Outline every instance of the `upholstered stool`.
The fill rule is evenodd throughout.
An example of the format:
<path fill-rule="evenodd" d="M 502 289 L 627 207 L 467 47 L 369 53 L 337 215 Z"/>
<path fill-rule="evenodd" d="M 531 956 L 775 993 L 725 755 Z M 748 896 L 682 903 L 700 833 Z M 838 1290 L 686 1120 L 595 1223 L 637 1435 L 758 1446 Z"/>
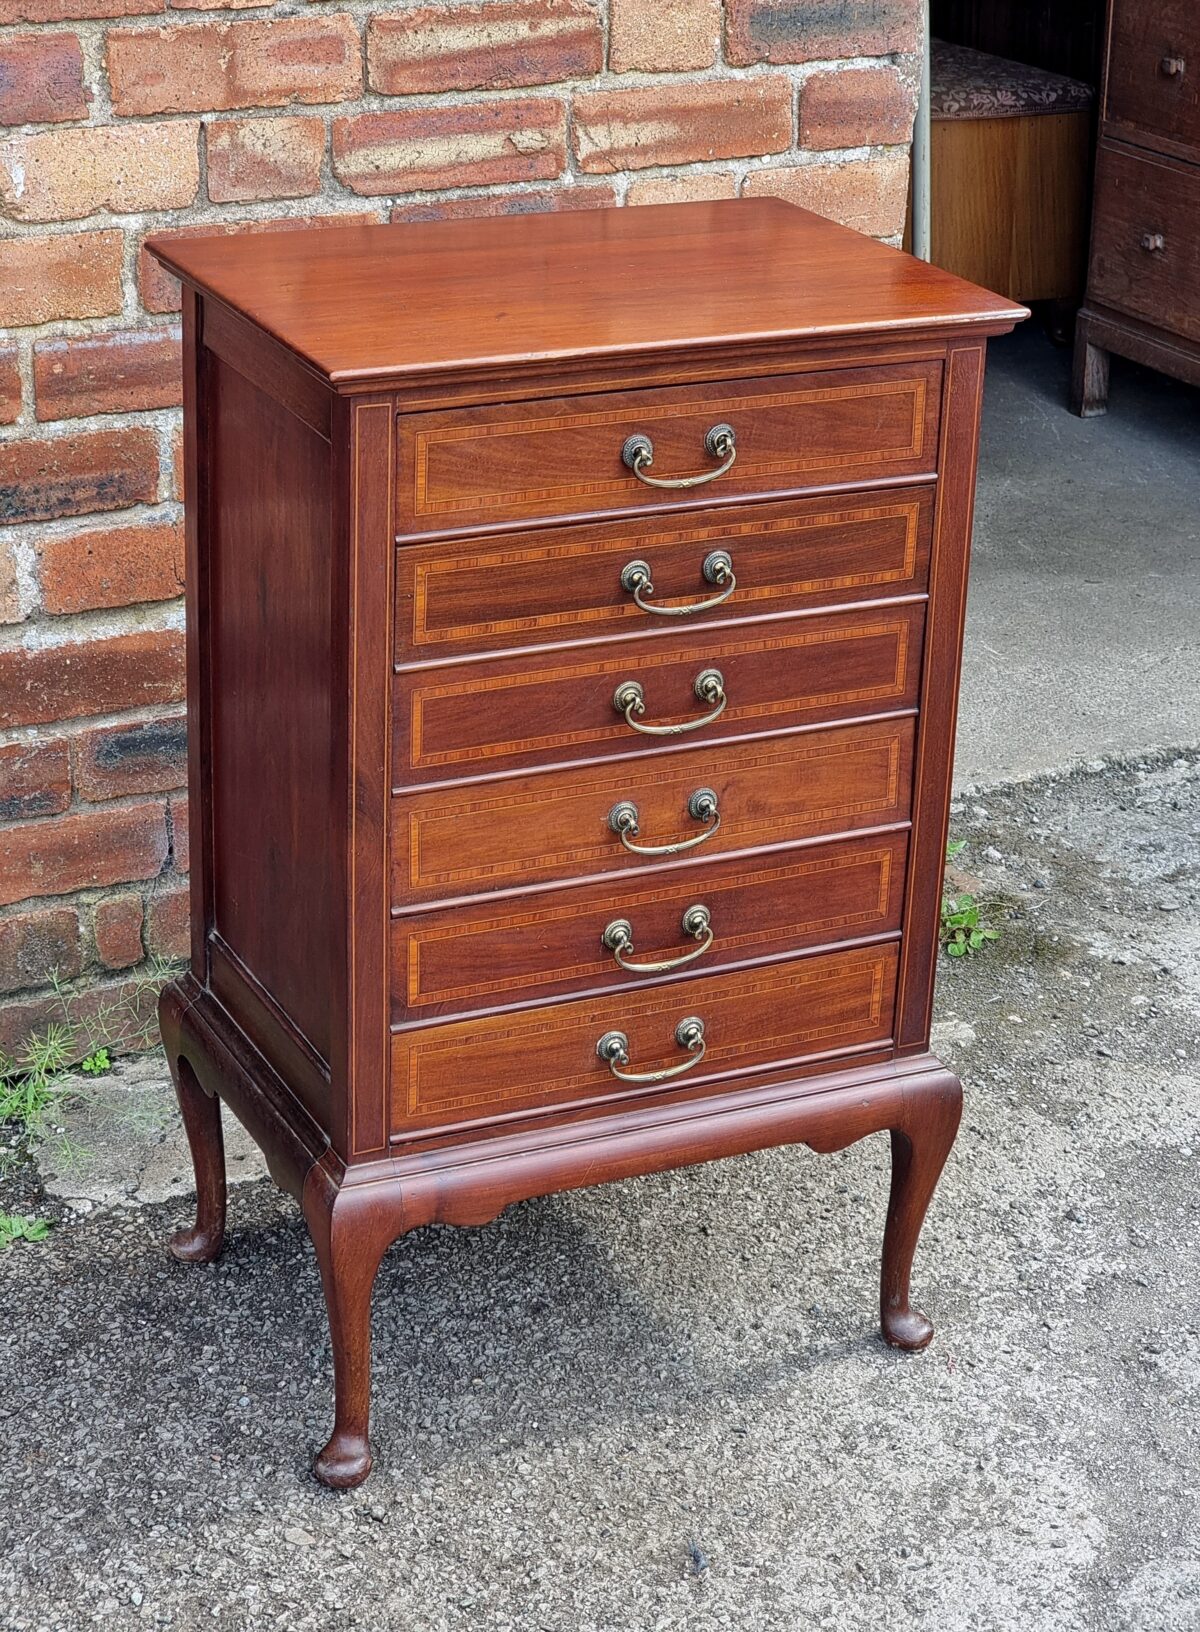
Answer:
<path fill-rule="evenodd" d="M 931 49 L 931 258 L 935 264 L 1017 300 L 1079 300 L 1083 294 L 1093 90 L 1077 80 L 968 48 L 934 40 Z"/>

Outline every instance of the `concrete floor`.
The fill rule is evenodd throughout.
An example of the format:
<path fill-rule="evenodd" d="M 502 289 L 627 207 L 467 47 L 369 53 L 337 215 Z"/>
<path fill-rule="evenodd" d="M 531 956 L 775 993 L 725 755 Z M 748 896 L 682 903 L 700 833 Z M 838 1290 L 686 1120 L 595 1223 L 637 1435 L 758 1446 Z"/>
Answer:
<path fill-rule="evenodd" d="M 304 1470 L 329 1421 L 330 1357 L 314 1260 L 293 1205 L 263 1182 L 239 1185 L 223 1262 L 189 1271 L 164 1259 L 163 1238 L 185 1215 L 186 1164 L 162 1080 L 142 1064 L 71 1125 L 110 1173 L 81 1174 L 54 1153 L 0 1172 L 0 1208 L 59 1216 L 48 1244 L 0 1253 L 0 1627 L 5 1632 L 81 1632 L 94 1626 L 406 1632 L 1195 1632 L 1200 1625 L 1200 1080 L 1200 753 L 1176 751 L 1200 737 L 1196 619 L 1197 397 L 1118 367 L 1110 418 L 1082 426 L 1062 408 L 1066 361 L 1033 332 L 994 348 L 962 730 L 955 827 L 1001 938 L 985 956 L 942 969 L 935 1042 L 965 1076 L 968 1111 L 924 1236 L 914 1282 L 940 1331 L 923 1357 L 888 1352 L 874 1335 L 873 1288 L 886 1186 L 886 1143 L 876 1138 L 832 1158 L 791 1149 L 526 1204 L 481 1231 L 418 1231 L 391 1251 L 376 1292 L 378 1475 L 340 1499 L 312 1485 Z M 61 1206 L 48 1191 L 91 1198 L 87 1213 Z M 1024 780 L 1084 760 L 1094 768 Z"/>

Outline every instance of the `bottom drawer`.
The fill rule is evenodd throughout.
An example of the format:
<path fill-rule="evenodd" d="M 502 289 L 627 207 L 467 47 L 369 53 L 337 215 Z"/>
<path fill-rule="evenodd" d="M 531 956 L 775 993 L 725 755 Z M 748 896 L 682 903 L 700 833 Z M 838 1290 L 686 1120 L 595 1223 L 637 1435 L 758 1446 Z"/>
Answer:
<path fill-rule="evenodd" d="M 613 1060 L 620 1072 L 642 1074 L 688 1067 L 663 1081 L 662 1086 L 701 1083 L 882 1044 L 890 1041 L 899 949 L 891 943 L 726 974 L 713 974 L 646 991 L 623 991 L 598 999 L 581 999 L 494 1017 L 398 1031 L 393 1037 L 392 1132 L 403 1134 L 654 1090 L 655 1085 L 620 1080 L 596 1050 L 606 1033 L 621 1032 L 627 1061 Z M 703 1057 L 675 1040 L 676 1025 L 693 1015 L 703 1022 Z"/>

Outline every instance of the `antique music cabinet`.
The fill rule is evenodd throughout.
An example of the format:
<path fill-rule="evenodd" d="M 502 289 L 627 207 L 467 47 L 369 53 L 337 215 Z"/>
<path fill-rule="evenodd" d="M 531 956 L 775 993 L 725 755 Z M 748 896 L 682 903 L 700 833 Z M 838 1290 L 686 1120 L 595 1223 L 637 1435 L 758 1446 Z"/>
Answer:
<path fill-rule="evenodd" d="M 430 1222 L 477 1226 L 522 1198 L 793 1141 L 827 1152 L 888 1129 L 893 1177 L 883 1244 L 881 1314 L 887 1342 L 920 1349 L 933 1329 L 908 1298 L 916 1237 L 960 1119 L 961 1085 L 928 1049 L 985 345 L 1024 309 L 783 202 L 761 200 L 168 241 L 149 247 L 184 282 L 189 758 L 193 842 L 190 971 L 163 994 L 161 1022 L 197 1172 L 198 1222 L 171 1243 L 177 1258 L 206 1262 L 220 1251 L 226 1211 L 219 1100 L 259 1141 L 275 1179 L 299 1198 L 319 1258 L 332 1333 L 337 1413 L 317 1477 L 347 1487 L 369 1473 L 370 1291 L 383 1253 L 402 1232 Z"/>

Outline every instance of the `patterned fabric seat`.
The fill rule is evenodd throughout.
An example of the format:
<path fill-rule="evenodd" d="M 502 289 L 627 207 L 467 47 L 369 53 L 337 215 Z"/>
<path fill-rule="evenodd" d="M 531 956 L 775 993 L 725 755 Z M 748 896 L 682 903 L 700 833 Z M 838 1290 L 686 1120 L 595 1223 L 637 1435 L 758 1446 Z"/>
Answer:
<path fill-rule="evenodd" d="M 934 39 L 931 43 L 931 116 L 933 120 L 977 120 L 1086 111 L 1093 101 L 1093 89 L 1081 81 L 970 48 Z"/>

